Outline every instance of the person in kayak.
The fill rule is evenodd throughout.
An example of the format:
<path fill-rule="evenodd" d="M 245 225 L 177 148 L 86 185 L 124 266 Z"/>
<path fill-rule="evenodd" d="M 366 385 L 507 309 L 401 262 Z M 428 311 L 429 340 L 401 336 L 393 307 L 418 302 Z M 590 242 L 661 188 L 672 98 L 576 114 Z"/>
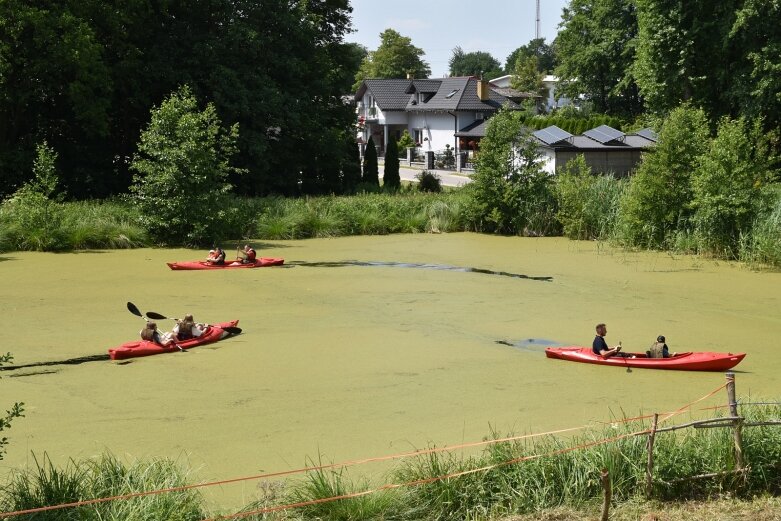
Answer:
<path fill-rule="evenodd" d="M 177 324 L 173 329 L 173 334 L 177 341 L 183 341 L 192 339 L 201 336 L 205 329 L 205 325 L 195 323 L 192 314 L 186 314 L 182 320 L 177 320 Z"/>
<path fill-rule="evenodd" d="M 157 324 L 152 321 L 148 321 L 144 329 L 139 332 L 142 340 L 153 342 L 164 347 L 174 343 L 173 335 L 170 333 L 165 333 L 161 334 L 157 328 Z"/>
<path fill-rule="evenodd" d="M 648 358 L 668 358 L 671 356 L 676 356 L 678 354 L 674 352 L 671 354 L 669 353 L 669 349 L 666 343 L 666 339 L 663 335 L 659 335 L 656 340 L 647 352 Z"/>
<path fill-rule="evenodd" d="M 607 344 L 603 337 L 607 334 L 606 324 L 601 323 L 596 325 L 596 332 L 597 334 L 593 342 L 592 347 L 594 354 L 602 356 L 604 358 L 609 358 L 615 356 L 630 358 L 635 356 L 621 352 L 622 347 L 620 344 L 611 348 Z"/>
<path fill-rule="evenodd" d="M 210 251 L 206 261 L 209 263 L 219 265 L 225 265 L 225 253 L 220 247 L 214 247 L 216 248 Z"/>
<path fill-rule="evenodd" d="M 256 260 L 256 251 L 250 245 L 246 244 L 241 254 L 242 257 L 240 259 L 242 264 L 254 264 Z"/>

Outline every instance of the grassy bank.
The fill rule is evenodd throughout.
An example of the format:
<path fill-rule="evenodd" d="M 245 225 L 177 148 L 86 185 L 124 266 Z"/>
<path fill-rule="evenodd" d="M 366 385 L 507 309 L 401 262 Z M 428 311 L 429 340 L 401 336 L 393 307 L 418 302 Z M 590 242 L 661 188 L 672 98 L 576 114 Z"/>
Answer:
<path fill-rule="evenodd" d="M 306 198 L 225 198 L 223 217 L 211 243 L 218 243 L 222 239 L 243 239 L 278 240 L 401 233 L 432 233 L 482 230 L 481 219 L 475 216 L 474 194 L 469 187 L 441 193 L 424 193 L 408 190 L 397 193 L 368 193 L 351 196 L 326 196 Z M 750 228 L 744 229 L 732 250 L 714 250 L 696 230 L 685 228 L 669 233 L 662 245 L 637 238 L 637 230 L 628 228 L 622 220 L 621 205 L 627 193 L 627 181 L 604 176 L 560 175 L 554 187 L 555 194 L 545 197 L 549 222 L 555 216 L 557 223 L 550 222 L 547 230 L 563 229 L 564 235 L 572 239 L 602 240 L 630 248 L 664 249 L 676 252 L 739 260 L 753 267 L 781 267 L 781 187 L 777 185 L 767 187 L 757 202 L 757 212 Z M 0 205 L 0 250 L 61 251 L 97 248 L 129 248 L 153 245 L 149 233 L 142 225 L 138 209 L 124 200 L 65 202 L 36 198 L 21 200 L 8 200 Z M 656 232 L 648 229 L 649 237 Z"/>
<path fill-rule="evenodd" d="M 692 480 L 695 476 L 735 469 L 731 429 L 691 429 L 656 435 L 653 501 L 645 501 L 646 436 L 628 435 L 646 429 L 649 425 L 635 421 L 615 424 L 570 438 L 530 438 L 487 445 L 481 454 L 469 457 L 439 452 L 404 461 L 386 476 L 385 483 L 408 484 L 346 499 L 316 503 L 329 498 L 360 493 L 378 486 L 351 479 L 345 469 L 315 471 L 294 482 L 261 482 L 262 499 L 245 507 L 249 519 L 322 519 L 345 520 L 384 519 L 408 520 L 431 519 L 592 519 L 601 501 L 600 469 L 609 469 L 612 485 L 616 519 L 636 519 L 639 513 L 674 512 L 681 520 L 692 514 L 692 501 L 699 501 L 696 511 L 715 512 L 708 500 L 729 501 L 731 511 L 750 513 L 770 507 L 778 511 L 781 488 L 781 428 L 773 425 L 743 429 L 743 450 L 750 469 L 742 480 L 729 473 Z M 0 504 L 5 511 L 55 504 L 82 499 L 165 488 L 184 484 L 186 473 L 170 462 L 137 463 L 127 467 L 108 455 L 95 460 L 71 464 L 65 469 L 55 469 L 45 459 L 38 469 L 17 473 L 0 492 Z M 199 494 L 187 491 L 79 507 L 77 517 L 69 517 L 65 511 L 34 519 L 202 519 L 208 515 Z M 741 413 L 749 423 L 780 418 L 781 406 L 743 406 Z M 311 503 L 302 507 L 269 514 L 254 514 L 260 509 L 295 503 Z"/>

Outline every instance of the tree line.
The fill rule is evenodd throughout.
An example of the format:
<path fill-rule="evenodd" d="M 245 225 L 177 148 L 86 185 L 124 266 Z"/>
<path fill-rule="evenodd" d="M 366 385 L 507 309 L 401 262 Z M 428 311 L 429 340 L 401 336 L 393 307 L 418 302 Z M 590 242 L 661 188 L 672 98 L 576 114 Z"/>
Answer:
<path fill-rule="evenodd" d="M 244 173 L 230 176 L 237 193 L 251 195 L 338 191 L 340 168 L 352 135 L 353 111 L 340 97 L 349 92 L 362 56 L 361 48 L 343 41 L 351 26 L 349 0 L 306 1 L 302 0 L 218 0 L 187 2 L 180 0 L 6 0 L 0 4 L 0 180 L 0 198 L 12 193 L 30 179 L 37 146 L 44 141 L 58 154 L 58 172 L 62 191 L 72 198 L 101 198 L 126 191 L 133 177 L 130 168 L 142 130 L 150 119 L 150 111 L 185 84 L 202 103 L 211 102 L 227 127 L 238 124 L 237 149 L 233 164 Z"/>

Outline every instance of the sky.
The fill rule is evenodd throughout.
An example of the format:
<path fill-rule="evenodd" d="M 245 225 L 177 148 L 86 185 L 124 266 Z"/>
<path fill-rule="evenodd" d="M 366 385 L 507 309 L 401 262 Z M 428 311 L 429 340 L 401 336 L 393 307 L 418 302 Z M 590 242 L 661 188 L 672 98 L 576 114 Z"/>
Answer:
<path fill-rule="evenodd" d="M 351 0 L 353 33 L 346 36 L 345 41 L 362 44 L 370 51 L 376 50 L 380 43 L 380 33 L 389 27 L 411 39 L 413 44 L 425 52 L 424 60 L 430 65 L 432 78 L 447 76 L 449 68 L 448 62 L 455 47 L 459 46 L 466 52 L 485 51 L 497 59 L 503 68 L 509 54 L 535 37 L 536 17 L 536 0 Z M 563 7 L 569 4 L 569 0 L 540 0 L 540 34 L 549 45 L 555 38 Z"/>

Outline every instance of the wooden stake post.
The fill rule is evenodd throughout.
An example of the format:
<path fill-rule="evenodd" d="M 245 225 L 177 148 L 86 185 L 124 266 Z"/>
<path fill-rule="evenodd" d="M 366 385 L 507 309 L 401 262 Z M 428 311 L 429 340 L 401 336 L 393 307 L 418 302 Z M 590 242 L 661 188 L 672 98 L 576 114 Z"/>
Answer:
<path fill-rule="evenodd" d="M 646 495 L 649 499 L 652 495 L 653 489 L 653 463 L 654 459 L 653 454 L 653 450 L 658 421 L 658 414 L 654 414 L 651 430 L 650 430 L 647 443 L 647 453 L 646 486 Z"/>
<path fill-rule="evenodd" d="M 727 382 L 726 386 L 728 397 L 729 408 L 731 417 L 736 418 L 733 422 L 733 435 L 735 447 L 735 458 L 737 471 L 742 471 L 745 466 L 742 449 L 742 423 L 743 419 L 738 417 L 735 384 L 735 374 L 732 372 L 726 372 L 726 378 Z"/>

